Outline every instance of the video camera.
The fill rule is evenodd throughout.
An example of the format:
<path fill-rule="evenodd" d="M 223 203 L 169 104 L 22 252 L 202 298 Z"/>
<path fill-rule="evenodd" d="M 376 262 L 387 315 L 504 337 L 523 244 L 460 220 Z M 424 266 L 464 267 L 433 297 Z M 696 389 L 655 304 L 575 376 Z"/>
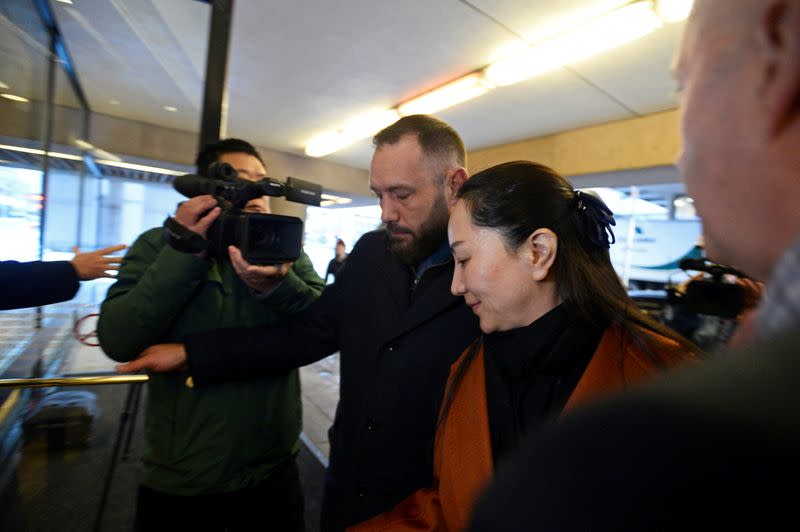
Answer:
<path fill-rule="evenodd" d="M 746 274 L 733 268 L 711 262 L 705 259 L 686 259 L 680 260 L 679 267 L 684 270 L 704 272 L 711 275 L 710 279 L 694 279 L 686 285 L 685 293 L 680 293 L 675 290 L 668 291 L 668 302 L 680 305 L 685 309 L 691 312 L 729 318 L 735 318 L 742 312 L 746 304 L 746 293 L 744 288 L 740 285 L 723 281 L 723 275 L 731 275 L 741 278 L 749 278 Z"/>
<path fill-rule="evenodd" d="M 216 162 L 209 167 L 208 176 L 189 174 L 176 177 L 173 183 L 174 189 L 188 198 L 207 194 L 215 197 L 222 211 L 207 232 L 205 248 L 210 257 L 227 257 L 227 246 L 232 245 L 240 249 L 245 260 L 252 264 L 263 265 L 296 261 L 302 251 L 303 223 L 299 217 L 247 212 L 242 210 L 249 201 L 263 196 L 284 197 L 290 201 L 316 206 L 320 205 L 322 186 L 292 177 L 287 177 L 286 184 L 271 178 L 265 178 L 255 182 L 239 178 L 237 170 L 227 163 Z"/>

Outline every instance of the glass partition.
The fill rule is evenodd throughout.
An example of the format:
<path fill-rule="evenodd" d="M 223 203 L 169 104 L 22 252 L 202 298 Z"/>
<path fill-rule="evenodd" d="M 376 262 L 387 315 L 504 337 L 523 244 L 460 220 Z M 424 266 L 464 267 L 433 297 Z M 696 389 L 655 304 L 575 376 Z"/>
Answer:
<path fill-rule="evenodd" d="M 376 229 L 380 226 L 380 207 L 376 205 L 353 207 L 308 207 L 306 211 L 304 242 L 304 250 L 311 260 L 317 273 L 324 278 L 330 260 L 334 258 L 337 239 L 344 240 L 347 254 L 363 234 Z M 330 277 L 326 282 L 331 283 L 334 279 Z"/>
<path fill-rule="evenodd" d="M 668 285 L 684 281 L 688 276 L 679 266 L 681 259 L 697 257 L 699 252 L 697 246 L 701 233 L 700 219 L 692 211 L 681 205 L 691 205 L 691 200 L 686 194 L 682 182 L 661 184 L 637 185 L 609 188 L 593 188 L 603 199 L 615 215 L 616 224 L 613 228 L 616 242 L 610 249 L 612 263 L 626 286 L 631 290 L 644 289 L 664 290 Z"/>
<path fill-rule="evenodd" d="M 27 148 L 29 152 L 2 152 L 0 163 L 0 259 L 34 260 L 39 258 L 40 222 L 43 196 L 41 155 L 44 144 L 43 116 L 46 111 L 47 79 L 50 39 L 40 20 L 32 2 L 1 2 L 0 7 L 0 136 L 0 145 L 12 144 Z M 14 138 L 20 130 L 26 134 L 22 139 Z"/>
<path fill-rule="evenodd" d="M 70 260 L 73 246 L 90 250 L 120 243 L 129 244 L 143 231 L 159 225 L 183 198 L 173 190 L 167 178 L 192 169 L 176 162 L 143 132 L 143 125 L 163 122 L 156 119 L 166 113 L 176 134 L 197 131 L 200 122 L 210 5 L 194 0 L 154 0 L 146 2 L 0 0 L 0 260 Z M 134 415 L 139 405 L 129 403 L 136 384 L 81 388 L 0 388 L 0 530 L 131 530 L 141 442 L 140 415 L 128 449 L 122 441 L 121 455 L 115 455 L 120 417 Z M 77 296 L 67 303 L 0 312 L 0 379 L 27 378 L 113 370 L 113 363 L 95 343 L 94 316 L 111 280 L 83 282 Z M 37 425 L 38 413 L 59 392 L 73 392 L 78 410 L 86 406 L 91 425 L 71 426 L 79 432 L 67 433 L 56 423 Z M 48 11 L 59 32 L 51 32 L 38 9 Z M 93 137 L 92 122 L 103 125 Z"/>

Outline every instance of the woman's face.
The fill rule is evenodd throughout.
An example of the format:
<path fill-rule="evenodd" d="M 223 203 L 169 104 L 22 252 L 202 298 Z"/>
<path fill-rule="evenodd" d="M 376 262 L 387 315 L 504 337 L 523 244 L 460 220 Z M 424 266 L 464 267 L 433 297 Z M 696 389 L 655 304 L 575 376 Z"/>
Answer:
<path fill-rule="evenodd" d="M 458 201 L 451 215 L 448 230 L 449 241 L 455 262 L 451 292 L 455 295 L 464 297 L 466 303 L 479 318 L 481 330 L 485 333 L 508 330 L 528 325 L 542 315 L 539 289 L 532 273 L 533 254 L 528 252 L 528 246 L 524 243 L 517 251 L 509 252 L 500 233 L 496 230 L 473 225 L 470 214 L 463 201 Z"/>

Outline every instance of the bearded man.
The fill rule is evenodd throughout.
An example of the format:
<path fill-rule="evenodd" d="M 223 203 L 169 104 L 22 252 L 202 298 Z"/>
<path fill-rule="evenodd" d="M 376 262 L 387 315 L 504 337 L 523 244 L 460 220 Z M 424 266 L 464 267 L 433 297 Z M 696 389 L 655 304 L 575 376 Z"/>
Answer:
<path fill-rule="evenodd" d="M 461 298 L 450 293 L 453 266 L 447 240 L 447 222 L 459 188 L 467 179 L 464 144 L 456 132 L 444 122 L 426 115 L 406 116 L 374 136 L 375 149 L 370 170 L 370 187 L 381 202 L 383 229 L 365 234 L 354 247 L 340 276 L 303 314 L 275 327 L 221 330 L 189 336 L 183 344 L 162 344 L 148 348 L 139 359 L 122 366 L 120 371 L 169 371 L 188 367 L 195 390 L 227 381 L 279 374 L 313 362 L 338 351 L 341 358 L 340 398 L 330 436 L 331 449 L 322 512 L 322 530 L 340 530 L 390 509 L 414 491 L 432 484 L 433 443 L 438 414 L 450 366 L 479 332 L 477 320 Z"/>

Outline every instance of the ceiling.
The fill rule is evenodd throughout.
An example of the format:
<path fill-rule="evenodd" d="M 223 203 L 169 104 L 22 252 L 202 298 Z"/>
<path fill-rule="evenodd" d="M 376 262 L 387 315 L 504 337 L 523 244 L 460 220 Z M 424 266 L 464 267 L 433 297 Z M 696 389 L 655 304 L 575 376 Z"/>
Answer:
<path fill-rule="evenodd" d="M 512 49 L 538 40 L 575 20 L 623 5 L 628 0 L 406 0 L 402 2 L 355 0 L 236 0 L 229 59 L 228 136 L 241 136 L 258 145 L 302 155 L 306 141 L 316 134 L 339 127 L 346 119 L 369 110 L 387 108 L 490 63 Z M 199 130 L 210 6 L 196 0 L 74 0 L 72 5 L 53 1 L 57 18 L 91 108 L 97 112 L 189 131 Z M 677 106 L 668 69 L 683 23 L 668 25 L 623 47 L 512 86 L 503 87 L 438 114 L 459 131 L 470 150 L 665 110 Z M 359 168 L 368 168 L 372 149 L 368 138 L 325 159 Z M 0 44 L 4 58 L 10 49 L 37 48 L 5 32 Z M 36 92 L 42 73 L 32 66 L 25 74 L 31 95 Z M 65 89 L 58 92 L 63 103 L 71 100 Z M 8 67 L 0 68 L 0 81 L 9 76 Z M 177 108 L 177 112 L 164 111 L 164 105 Z"/>

